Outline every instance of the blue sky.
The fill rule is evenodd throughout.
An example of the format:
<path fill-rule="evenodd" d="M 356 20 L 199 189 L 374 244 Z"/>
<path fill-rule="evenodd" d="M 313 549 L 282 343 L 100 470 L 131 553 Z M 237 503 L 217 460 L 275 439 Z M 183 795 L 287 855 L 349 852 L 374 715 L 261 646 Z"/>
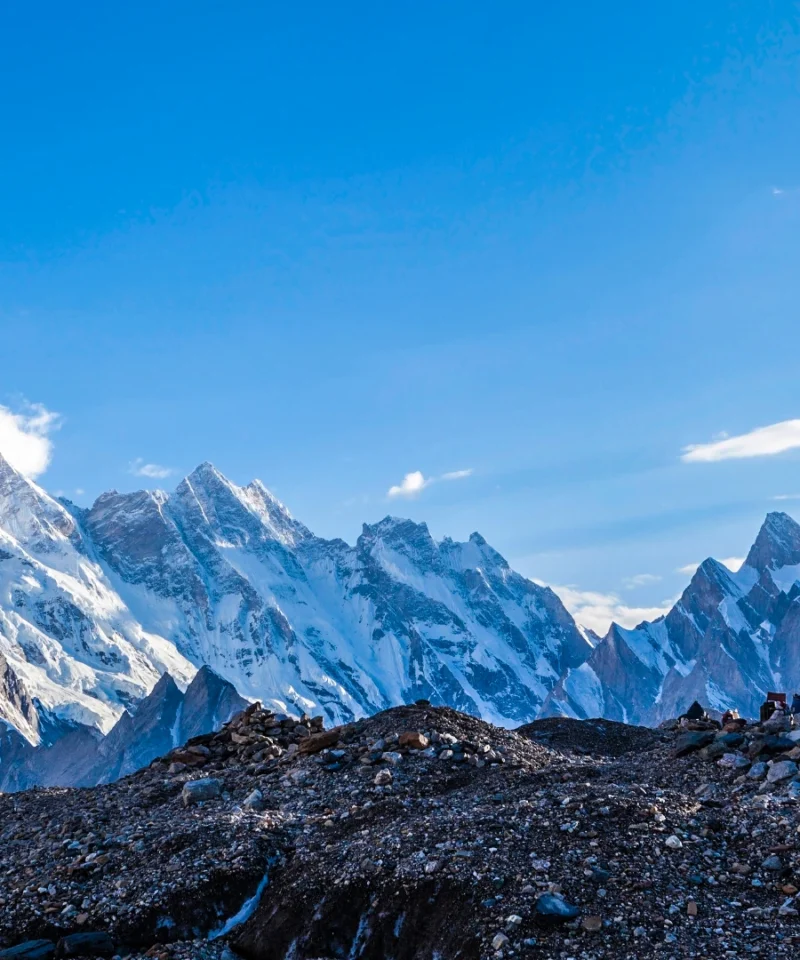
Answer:
<path fill-rule="evenodd" d="M 593 623 L 611 611 L 627 621 L 674 598 L 688 577 L 677 570 L 708 555 L 741 557 L 768 509 L 800 512 L 800 411 L 798 328 L 800 192 L 800 21 L 793 3 L 572 4 L 447 2 L 402 4 L 86 3 L 75 7 L 33 2 L 0 13 L 0 85 L 4 148 L 0 154 L 0 443 L 46 486 L 86 505 L 105 488 L 167 487 L 206 458 L 239 483 L 259 476 L 317 533 L 354 540 L 363 523 L 391 513 L 427 520 L 435 536 L 464 537 L 477 528 L 523 573 L 562 587 Z M 777 424 L 773 432 L 682 459 L 684 449 Z"/>

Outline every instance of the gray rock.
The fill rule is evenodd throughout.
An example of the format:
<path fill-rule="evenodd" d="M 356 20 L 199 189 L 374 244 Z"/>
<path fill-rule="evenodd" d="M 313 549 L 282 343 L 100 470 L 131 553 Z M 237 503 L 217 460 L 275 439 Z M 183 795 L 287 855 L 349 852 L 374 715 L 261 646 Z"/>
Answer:
<path fill-rule="evenodd" d="M 776 855 L 773 855 L 766 858 L 761 865 L 762 869 L 772 872 L 780 872 L 783 868 L 783 864 L 780 858 Z"/>
<path fill-rule="evenodd" d="M 262 792 L 258 789 L 254 789 L 245 799 L 243 802 L 243 806 L 247 809 L 255 811 L 261 811 L 264 807 L 264 800 Z"/>
<path fill-rule="evenodd" d="M 784 761 L 778 761 L 772 764 L 767 775 L 768 782 L 773 783 L 789 779 L 798 773 L 798 769 L 797 764 L 792 761 L 786 760 Z"/>
<path fill-rule="evenodd" d="M 182 799 L 185 806 L 217 798 L 221 795 L 222 789 L 222 784 L 220 780 L 212 778 L 205 778 L 187 782 L 184 786 L 182 793 Z"/>
<path fill-rule="evenodd" d="M 767 775 L 769 768 L 766 762 L 758 762 L 753 764 L 747 774 L 748 778 L 756 780 L 763 780 Z"/>
<path fill-rule="evenodd" d="M 576 918 L 580 915 L 580 908 L 553 894 L 544 894 L 536 901 L 535 912 L 537 921 L 545 925 L 563 923 Z"/>

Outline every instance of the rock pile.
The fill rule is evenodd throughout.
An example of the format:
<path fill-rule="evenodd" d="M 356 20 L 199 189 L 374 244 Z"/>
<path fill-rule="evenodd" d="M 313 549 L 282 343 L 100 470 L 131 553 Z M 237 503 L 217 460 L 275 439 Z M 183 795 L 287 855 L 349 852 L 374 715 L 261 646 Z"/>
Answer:
<path fill-rule="evenodd" d="M 357 956 L 366 960 L 431 958 L 599 960 L 791 956 L 800 945 L 800 814 L 791 767 L 790 736 L 746 725 L 741 729 L 599 730 L 592 722 L 548 721 L 546 728 L 512 732 L 424 701 L 325 732 L 319 719 L 278 717 L 254 705 L 215 735 L 198 738 L 123 781 L 90 790 L 40 790 L 0 797 L 0 947 L 38 939 L 51 945 L 74 933 L 106 934 L 119 956 L 221 960 Z M 773 735 L 790 741 L 774 748 Z"/>

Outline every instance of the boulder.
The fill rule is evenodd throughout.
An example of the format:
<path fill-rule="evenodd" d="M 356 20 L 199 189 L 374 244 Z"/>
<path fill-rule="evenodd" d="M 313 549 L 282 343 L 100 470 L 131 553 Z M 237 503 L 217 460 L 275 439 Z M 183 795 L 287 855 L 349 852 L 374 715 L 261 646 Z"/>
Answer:
<path fill-rule="evenodd" d="M 429 739 L 420 732 L 414 731 L 408 731 L 400 734 L 398 741 L 400 747 L 407 747 L 411 749 L 424 750 L 429 744 Z"/>
<path fill-rule="evenodd" d="M 336 727 L 328 731 L 307 736 L 300 742 L 299 749 L 302 754 L 314 754 L 334 746 L 337 744 L 343 732 L 343 727 Z"/>
<path fill-rule="evenodd" d="M 714 741 L 716 733 L 712 730 L 706 731 L 690 731 L 680 736 L 676 741 L 673 753 L 676 758 L 684 756 L 688 754 L 699 750 L 705 747 Z"/>
<path fill-rule="evenodd" d="M 798 765 L 792 761 L 784 760 L 775 762 L 771 765 L 767 774 L 767 782 L 774 783 L 789 779 L 798 774 Z"/>
<path fill-rule="evenodd" d="M 204 778 L 193 781 L 189 781 L 184 785 L 182 793 L 182 799 L 185 806 L 217 798 L 221 795 L 222 789 L 222 784 L 220 780 L 213 778 Z"/>

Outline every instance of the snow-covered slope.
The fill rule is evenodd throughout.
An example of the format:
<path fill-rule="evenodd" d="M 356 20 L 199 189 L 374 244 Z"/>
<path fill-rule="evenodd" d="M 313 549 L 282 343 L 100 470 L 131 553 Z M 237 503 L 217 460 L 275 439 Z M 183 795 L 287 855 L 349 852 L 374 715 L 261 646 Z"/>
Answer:
<path fill-rule="evenodd" d="M 664 618 L 626 630 L 614 624 L 583 665 L 568 672 L 552 692 L 543 711 L 550 713 L 566 713 L 580 717 L 595 716 L 652 724 L 681 713 L 695 699 L 719 711 L 734 706 L 752 717 L 769 689 L 800 691 L 800 526 L 785 513 L 769 513 L 741 569 L 736 573 L 711 558 L 700 566 L 678 602 Z"/>
<path fill-rule="evenodd" d="M 365 527 L 355 545 L 320 539 L 295 520 L 258 480 L 239 488 L 209 464 L 200 465 L 174 492 L 107 493 L 87 511 L 55 500 L 0 460 L 0 648 L 18 693 L 12 698 L 0 692 L 0 716 L 34 744 L 79 722 L 107 732 L 128 706 L 133 709 L 166 671 L 183 688 L 205 663 L 247 697 L 271 701 L 280 710 L 324 712 L 331 721 L 341 721 L 415 698 L 429 697 L 506 725 L 532 719 L 565 670 L 583 663 L 592 648 L 554 593 L 519 575 L 476 533 L 465 543 L 434 541 L 425 525 L 392 518 Z M 22 707 L 21 695 L 36 707 Z"/>
<path fill-rule="evenodd" d="M 168 638 L 145 631 L 112 586 L 69 510 L 21 475 L 0 456 L 0 652 L 6 677 L 12 678 L 19 698 L 35 703 L 36 711 L 11 712 L 9 695 L 0 688 L 0 717 L 17 729 L 32 743 L 38 743 L 51 720 L 90 724 L 106 732 L 125 708 L 145 696 L 165 671 L 188 684 L 196 669 Z"/>

